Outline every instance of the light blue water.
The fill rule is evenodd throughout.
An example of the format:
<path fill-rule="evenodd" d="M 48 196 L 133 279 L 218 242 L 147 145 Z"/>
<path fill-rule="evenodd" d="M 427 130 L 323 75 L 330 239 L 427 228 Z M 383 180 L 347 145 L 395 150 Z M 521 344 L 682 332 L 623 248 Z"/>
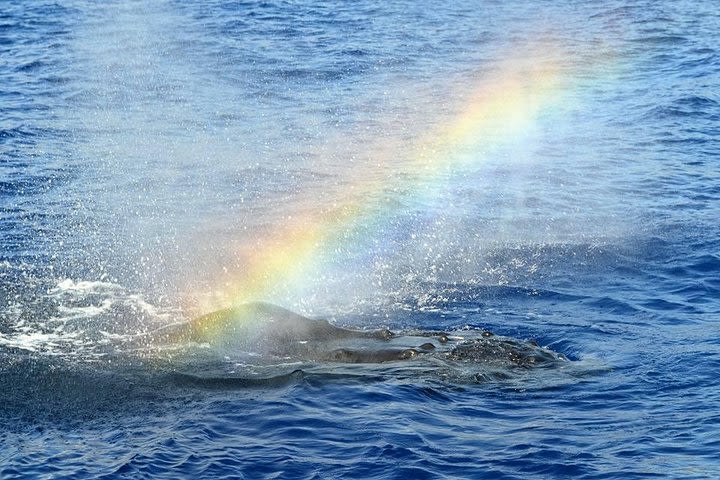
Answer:
<path fill-rule="evenodd" d="M 18 1 L 0 3 L 0 478 L 717 478 L 720 474 L 720 326 L 720 148 L 720 17 L 714 2 L 201 2 Z M 416 368 L 417 363 L 362 366 L 307 364 L 301 370 L 251 385 L 237 380 L 249 371 L 221 357 L 212 366 L 167 354 L 132 350 L 119 340 L 186 317 L 247 266 L 241 254 L 293 218 L 325 208 L 359 184 L 380 184 L 364 202 L 378 215 L 348 229 L 345 240 L 299 283 L 268 292 L 269 299 L 302 313 L 354 327 L 386 327 L 396 330 L 481 328 L 546 346 L 571 358 L 566 368 L 508 371 L 505 378 L 474 377 L 461 370 Z M 514 140 L 482 153 L 483 160 L 417 184 L 400 166 L 429 133 L 453 123 L 474 84 L 514 54 L 551 55 L 532 48 L 548 40 L 561 46 L 571 81 L 563 101 L 550 106 Z M 177 382 L 176 370 L 215 379 L 207 383 Z"/>

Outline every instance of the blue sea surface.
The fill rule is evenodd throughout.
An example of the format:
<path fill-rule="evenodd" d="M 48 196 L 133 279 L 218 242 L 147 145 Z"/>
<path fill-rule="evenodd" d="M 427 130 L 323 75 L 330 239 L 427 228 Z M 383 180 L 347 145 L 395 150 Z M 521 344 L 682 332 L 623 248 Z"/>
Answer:
<path fill-rule="evenodd" d="M 720 478 L 720 11 L 713 1 L 275 1 L 5 0 L 0 3 L 0 479 L 353 478 L 571 478 L 575 479 Z M 558 368 L 529 368 L 450 364 L 430 354 L 409 361 L 359 365 L 325 362 L 251 364 L 204 344 L 165 349 L 132 342 L 160 326 L 182 322 L 209 305 L 226 306 L 233 286 L 258 257 L 271 264 L 279 232 L 296 219 L 310 218 L 309 233 L 330 229 L 316 213 L 345 203 L 361 212 L 328 244 L 313 236 L 318 253 L 285 283 L 262 290 L 263 298 L 308 316 L 355 329 L 386 328 L 401 334 L 420 330 L 492 333 L 538 344 L 567 358 Z M 427 174 L 412 168 L 413 157 L 473 105 L 473 91 L 493 77 L 497 95 L 526 122 L 496 142 L 493 120 L 473 133 L 478 141 L 469 151 L 449 146 L 431 154 L 443 166 Z M 553 61 L 561 79 L 558 97 L 546 98 L 536 114 L 514 104 L 513 87 L 498 71 Z"/>

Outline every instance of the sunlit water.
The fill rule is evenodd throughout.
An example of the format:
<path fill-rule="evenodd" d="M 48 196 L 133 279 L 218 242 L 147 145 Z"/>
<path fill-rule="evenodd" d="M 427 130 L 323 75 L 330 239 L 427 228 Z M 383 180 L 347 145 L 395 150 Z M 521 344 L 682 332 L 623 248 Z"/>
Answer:
<path fill-rule="evenodd" d="M 16 0 L 0 4 L 0 478 L 716 478 L 720 473 L 720 326 L 720 148 L 720 16 L 713 2 L 196 2 L 49 2 Z M 253 294 L 304 314 L 351 327 L 477 332 L 481 329 L 538 343 L 571 359 L 562 368 L 513 370 L 496 377 L 438 363 L 394 362 L 376 365 L 245 363 L 208 345 L 172 346 L 133 341 L 147 332 L 232 303 L 257 282 Z M 532 116 L 530 105 L 514 108 L 519 128 L 506 127 L 503 108 L 496 111 L 497 121 L 471 131 L 479 141 L 468 147 L 432 143 L 478 102 L 473 92 L 522 63 L 555 65 L 560 81 Z M 512 86 L 499 81 L 494 94 L 513 104 Z M 424 156 L 436 162 L 431 170 L 417 168 Z"/>

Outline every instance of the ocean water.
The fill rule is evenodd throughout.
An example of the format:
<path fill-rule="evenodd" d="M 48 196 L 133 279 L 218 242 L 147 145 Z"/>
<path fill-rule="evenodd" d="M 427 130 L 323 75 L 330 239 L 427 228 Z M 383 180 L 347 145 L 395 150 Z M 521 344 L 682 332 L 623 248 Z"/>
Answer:
<path fill-rule="evenodd" d="M 6 0 L 0 3 L 0 478 L 383 478 L 718 478 L 720 474 L 720 74 L 720 15 L 714 2 L 654 1 L 243 2 Z M 491 369 L 481 362 L 451 363 L 431 354 L 407 361 L 360 365 L 283 359 L 218 348 L 214 342 L 166 345 L 146 340 L 149 332 L 225 306 L 258 299 L 354 329 L 435 330 L 470 336 L 483 331 L 536 343 L 568 359 L 550 368 L 520 368 L 509 361 Z"/>

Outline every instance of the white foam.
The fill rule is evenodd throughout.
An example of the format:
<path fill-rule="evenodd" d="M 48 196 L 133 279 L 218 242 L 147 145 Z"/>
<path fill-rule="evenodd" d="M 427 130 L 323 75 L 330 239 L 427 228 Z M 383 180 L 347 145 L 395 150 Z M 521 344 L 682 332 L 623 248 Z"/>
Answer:
<path fill-rule="evenodd" d="M 106 299 L 98 306 L 94 305 L 86 306 L 69 307 L 64 305 L 58 305 L 58 311 L 63 314 L 62 320 L 81 318 L 85 318 L 98 316 L 110 309 L 113 304 L 113 300 Z"/>
<path fill-rule="evenodd" d="M 171 313 L 169 312 L 160 312 L 158 308 L 144 300 L 140 295 L 136 294 L 132 294 L 127 296 L 127 300 L 126 301 L 136 308 L 140 310 L 146 314 L 150 317 L 156 319 L 166 319 L 170 317 Z"/>
<path fill-rule="evenodd" d="M 121 289 L 119 285 L 113 283 L 100 281 L 86 281 L 82 280 L 77 282 L 71 279 L 66 279 L 59 282 L 56 286 L 55 291 L 84 292 L 95 292 Z"/>
<path fill-rule="evenodd" d="M 73 334 L 66 334 L 60 335 L 53 333 L 46 333 L 34 331 L 28 331 L 21 334 L 8 336 L 0 335 L 0 344 L 10 347 L 16 348 L 32 352 L 43 351 L 51 354 L 53 349 L 61 347 L 62 344 L 73 343 L 77 339 L 77 335 Z"/>

